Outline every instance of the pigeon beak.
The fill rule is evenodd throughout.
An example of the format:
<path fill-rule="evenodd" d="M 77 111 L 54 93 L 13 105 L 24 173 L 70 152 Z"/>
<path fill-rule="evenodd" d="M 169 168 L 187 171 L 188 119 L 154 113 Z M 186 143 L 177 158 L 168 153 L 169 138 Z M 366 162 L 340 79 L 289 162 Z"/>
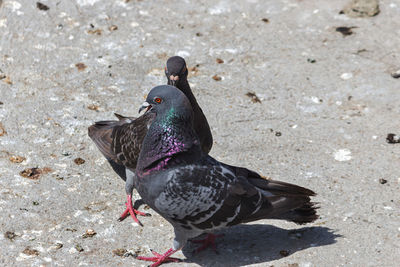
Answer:
<path fill-rule="evenodd" d="M 144 102 L 140 108 L 139 111 L 140 114 L 143 109 L 147 109 L 146 112 L 150 107 L 151 109 L 151 105 L 147 102 Z"/>
<path fill-rule="evenodd" d="M 178 82 L 179 78 L 179 76 L 178 75 L 174 76 L 175 75 L 170 75 L 169 80 L 169 85 L 175 86 L 176 88 L 176 83 Z"/>

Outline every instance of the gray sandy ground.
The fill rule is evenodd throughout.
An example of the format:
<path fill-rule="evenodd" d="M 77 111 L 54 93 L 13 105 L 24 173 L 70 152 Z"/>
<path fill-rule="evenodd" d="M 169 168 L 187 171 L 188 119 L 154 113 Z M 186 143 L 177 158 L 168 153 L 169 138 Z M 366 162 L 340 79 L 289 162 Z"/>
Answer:
<path fill-rule="evenodd" d="M 150 255 L 149 247 L 163 253 L 172 245 L 173 230 L 167 222 L 144 205 L 139 208 L 153 214 L 151 218 L 140 218 L 145 227 L 139 227 L 129 218 L 123 222 L 117 222 L 125 201 L 124 184 L 113 172 L 87 135 L 87 127 L 96 120 L 111 119 L 114 112 L 135 116 L 147 92 L 154 86 L 165 83 L 163 68 L 167 57 L 178 54 L 185 57 L 191 70 L 189 78 L 194 92 L 210 123 L 215 141 L 211 155 L 224 162 L 248 167 L 266 176 L 311 188 L 317 192 L 321 218 L 311 225 L 299 226 L 290 223 L 264 220 L 227 229 L 218 244 L 218 255 L 208 250 L 192 257 L 193 243 L 176 255 L 186 262 L 168 266 L 397 266 L 400 261 L 400 144 L 389 144 L 384 140 L 389 132 L 400 134 L 400 80 L 390 75 L 400 68 L 400 1 L 380 0 L 380 13 L 375 17 L 353 18 L 338 13 L 349 1 L 250 0 L 246 1 L 166 1 L 80 0 L 41 1 L 50 8 L 40 11 L 35 1 L 3 0 L 0 12 L 0 75 L 0 266 L 147 266 L 131 256 L 121 257 L 112 252 L 119 248 L 143 255 Z M 32 167 L 46 168 L 43 173 L 25 178 L 19 172 Z M 342 26 L 353 27 L 351 35 L 344 36 L 335 29 Z M 262 103 L 253 103 L 247 92 L 255 93 Z M 98 234 L 84 238 L 87 229 L 92 229 Z M 79 166 L 73 161 L 81 157 L 85 162 Z M 26 157 L 20 164 L 16 157 L 10 162 L 12 156 Z"/>

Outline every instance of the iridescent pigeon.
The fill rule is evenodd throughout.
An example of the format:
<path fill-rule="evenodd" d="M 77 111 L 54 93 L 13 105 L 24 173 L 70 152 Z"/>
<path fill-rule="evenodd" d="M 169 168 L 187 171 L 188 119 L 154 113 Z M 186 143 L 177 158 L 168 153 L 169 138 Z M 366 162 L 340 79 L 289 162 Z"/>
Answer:
<path fill-rule="evenodd" d="M 203 240 L 196 241 L 204 244 L 197 251 L 211 245 L 215 248 L 213 231 L 230 226 L 262 219 L 278 219 L 290 221 L 300 224 L 312 222 L 318 218 L 314 204 L 310 201 L 310 197 L 316 194 L 311 190 L 288 183 L 264 179 L 258 174 L 247 169 L 228 165 L 220 162 L 209 156 L 202 151 L 199 138 L 193 128 L 194 113 L 189 100 L 182 92 L 171 86 L 166 85 L 153 88 L 149 93 L 142 109 L 147 108 L 146 114 L 156 114 L 144 140 L 137 164 L 135 186 L 139 194 L 148 205 L 174 226 L 175 237 L 171 249 L 162 254 L 152 251 L 154 257 L 146 257 L 140 256 L 136 259 L 156 262 L 151 266 L 157 266 L 164 262 L 180 260 L 169 256 L 182 248 L 188 240 L 205 233 L 209 235 Z"/>
<path fill-rule="evenodd" d="M 133 208 L 132 199 L 132 193 L 134 188 L 135 170 L 139 154 L 143 140 L 154 117 L 154 114 L 147 113 L 137 118 L 131 117 L 126 117 L 115 114 L 119 121 L 100 121 L 89 127 L 89 135 L 101 152 L 106 158 L 115 172 L 125 181 L 125 189 L 127 196 L 126 209 L 119 219 L 120 221 L 126 218 L 130 214 L 134 221 L 141 225 L 135 215 L 140 215 L 145 216 L 149 214 L 138 211 Z M 197 133 L 201 138 L 203 151 L 207 154 L 210 150 L 212 145 L 212 135 L 208 123 L 191 90 L 188 83 L 187 78 L 188 71 L 184 59 L 176 56 L 168 59 L 165 69 L 165 72 L 168 79 L 168 83 L 172 83 L 186 95 L 190 100 L 193 106 L 193 111 L 195 115 L 195 129 Z"/>

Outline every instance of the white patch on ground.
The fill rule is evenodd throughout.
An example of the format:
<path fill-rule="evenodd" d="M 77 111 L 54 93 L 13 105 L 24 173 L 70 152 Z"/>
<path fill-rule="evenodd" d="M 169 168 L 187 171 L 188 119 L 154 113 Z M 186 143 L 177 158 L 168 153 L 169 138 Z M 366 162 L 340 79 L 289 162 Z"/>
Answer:
<path fill-rule="evenodd" d="M 43 230 L 32 230 L 31 233 L 35 235 L 40 236 L 42 234 Z"/>
<path fill-rule="evenodd" d="M 67 164 L 63 163 L 62 164 L 56 163 L 54 163 L 54 166 L 62 168 L 65 168 L 63 169 L 67 168 Z"/>
<path fill-rule="evenodd" d="M 95 162 L 96 165 L 103 165 L 106 161 L 106 160 L 103 156 L 102 158 L 96 159 Z"/>
<path fill-rule="evenodd" d="M 208 9 L 208 12 L 212 15 L 216 15 L 228 12 L 230 11 L 228 6 L 227 3 L 224 3 L 222 2 Z"/>
<path fill-rule="evenodd" d="M 341 79 L 346 80 L 350 79 L 354 76 L 353 75 L 352 73 L 343 73 L 340 77 Z"/>
<path fill-rule="evenodd" d="M 237 49 L 233 48 L 226 48 L 225 51 L 232 54 L 235 54 L 239 51 Z"/>
<path fill-rule="evenodd" d="M 315 96 L 311 96 L 311 98 L 310 98 L 312 102 L 317 103 L 315 104 L 320 104 L 320 102 L 319 98 Z"/>
<path fill-rule="evenodd" d="M 80 216 L 83 212 L 80 210 L 79 210 L 75 212 L 74 217 L 76 217 Z"/>
<path fill-rule="evenodd" d="M 184 58 L 188 58 L 190 55 L 191 54 L 187 51 L 181 50 L 183 51 L 178 51 L 176 54 L 179 56 Z"/>
<path fill-rule="evenodd" d="M 21 4 L 19 2 L 15 1 L 7 1 L 4 3 L 4 7 L 10 8 L 12 12 L 14 12 L 20 9 L 21 8 Z"/>
<path fill-rule="evenodd" d="M 77 0 L 77 4 L 81 6 L 86 6 L 90 5 L 92 6 L 97 2 L 100 0 Z"/>
<path fill-rule="evenodd" d="M 97 215 L 94 215 L 90 218 L 84 218 L 85 221 L 90 222 L 95 222 L 101 219 L 102 218 L 104 217 L 101 215 L 95 214 Z"/>
<path fill-rule="evenodd" d="M 27 255 L 23 253 L 20 253 L 18 257 L 17 256 L 16 261 L 22 261 L 35 257 L 32 255 Z"/>
<path fill-rule="evenodd" d="M 46 262 L 52 262 L 52 259 L 48 257 L 45 257 L 42 259 Z"/>
<path fill-rule="evenodd" d="M 296 106 L 298 107 L 296 108 L 298 108 L 304 112 L 307 113 L 312 113 L 317 112 L 317 108 L 314 106 L 306 106 L 300 105 L 298 102 Z"/>
<path fill-rule="evenodd" d="M 115 228 L 114 230 L 114 225 L 109 225 L 111 226 L 107 228 L 103 231 L 99 233 L 99 237 L 100 236 L 106 237 L 115 236 L 116 232 Z"/>
<path fill-rule="evenodd" d="M 140 24 L 134 21 L 132 22 L 131 22 L 130 26 L 133 27 L 138 27 L 139 25 Z"/>
<path fill-rule="evenodd" d="M 4 19 L 0 19 L 0 27 L 7 27 L 7 23 L 6 25 L 7 22 L 7 20 L 5 17 Z"/>
<path fill-rule="evenodd" d="M 352 159 L 351 152 L 349 149 L 338 149 L 334 154 L 334 156 L 335 160 L 340 161 L 347 161 Z"/>

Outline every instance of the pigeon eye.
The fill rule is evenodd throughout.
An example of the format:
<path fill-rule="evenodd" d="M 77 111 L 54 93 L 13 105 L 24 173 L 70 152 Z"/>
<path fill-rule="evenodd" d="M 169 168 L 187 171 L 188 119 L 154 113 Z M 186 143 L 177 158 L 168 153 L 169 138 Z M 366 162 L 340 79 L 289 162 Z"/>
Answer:
<path fill-rule="evenodd" d="M 161 103 L 162 101 L 163 100 L 159 97 L 155 97 L 157 98 L 154 98 L 154 102 L 157 103 Z"/>

